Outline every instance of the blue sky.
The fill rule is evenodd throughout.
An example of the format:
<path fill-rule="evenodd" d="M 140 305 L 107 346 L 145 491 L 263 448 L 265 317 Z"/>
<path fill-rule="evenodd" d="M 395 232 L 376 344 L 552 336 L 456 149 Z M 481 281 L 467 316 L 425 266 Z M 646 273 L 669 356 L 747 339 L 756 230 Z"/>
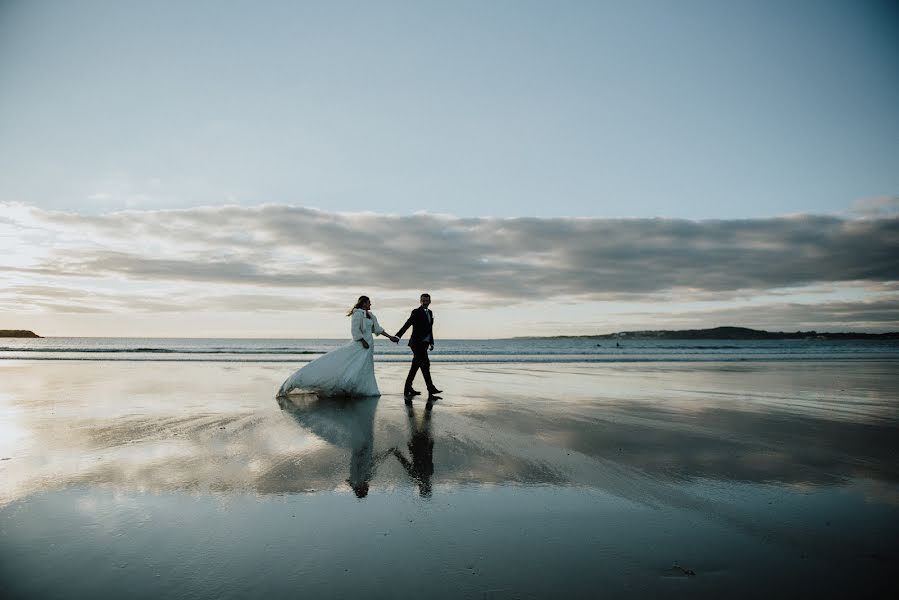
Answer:
<path fill-rule="evenodd" d="M 82 212 L 220 204 L 284 203 L 343 211 L 372 210 L 402 214 L 425 210 L 465 216 L 654 216 L 726 218 L 844 210 L 857 200 L 892 194 L 899 188 L 899 33 L 896 10 L 878 2 L 401 2 L 397 3 L 207 2 L 6 2 L 0 8 L 0 178 L 5 199 Z"/>
<path fill-rule="evenodd" d="M 340 337 L 342 322 L 325 318 L 346 297 L 368 292 L 397 320 L 420 287 L 439 291 L 461 337 L 688 325 L 751 324 L 770 328 L 795 324 L 798 315 L 818 315 L 808 326 L 873 330 L 897 328 L 896 302 L 896 212 L 899 178 L 899 10 L 890 2 L 321 2 L 57 2 L 0 0 L 0 200 L 7 216 L 0 218 L 2 327 L 48 326 L 60 335 L 93 332 L 274 335 L 287 316 L 312 316 L 321 327 L 304 333 Z M 302 259 L 283 256 L 284 238 L 254 209 L 264 205 L 282 210 L 302 228 L 315 221 L 340 232 L 330 246 L 291 247 Z M 646 250 L 638 243 L 582 245 L 579 238 L 624 228 L 638 238 L 657 230 L 658 217 L 671 226 L 668 251 L 653 243 L 654 256 L 673 256 L 668 278 L 651 262 L 634 262 Z M 396 247 L 371 239 L 371 251 L 393 252 L 370 279 L 356 273 L 344 286 L 322 278 L 321 270 L 365 259 L 365 252 L 345 253 L 368 228 L 388 240 L 409 239 Z M 179 223 L 223 220 L 230 206 L 261 228 L 253 252 L 232 219 L 216 239 L 204 235 L 202 248 L 169 230 Z M 808 237 L 821 239 L 820 261 L 769 277 L 758 274 L 759 246 L 803 254 Z M 695 283 L 703 248 L 718 247 L 722 231 L 741 232 L 735 264 L 720 264 Z M 533 285 L 515 299 L 477 281 L 489 260 Z M 124 219 L 145 237 L 140 250 L 88 236 Z M 873 238 L 830 274 L 838 243 L 852 240 L 861 218 Z M 429 244 L 439 252 L 415 278 L 393 277 L 387 265 L 415 264 Z M 562 231 L 572 238 L 540 257 L 528 242 Z M 667 283 L 640 288 L 611 263 L 631 265 L 637 275 Z M 146 304 L 123 331 L 121 315 L 138 294 Z M 465 231 L 488 231 L 519 246 L 466 237 Z M 547 266 L 569 275 L 571 286 L 545 275 Z M 516 305 L 515 316 L 493 312 L 492 305 Z M 537 225 L 491 219 L 542 218 Z M 171 304 L 172 295 L 191 299 L 179 308 Z M 371 212 L 375 221 L 342 215 Z M 278 266 L 262 273 L 251 261 Z M 443 215 L 422 224 L 415 215 Z M 458 237 L 475 248 L 447 244 Z"/>

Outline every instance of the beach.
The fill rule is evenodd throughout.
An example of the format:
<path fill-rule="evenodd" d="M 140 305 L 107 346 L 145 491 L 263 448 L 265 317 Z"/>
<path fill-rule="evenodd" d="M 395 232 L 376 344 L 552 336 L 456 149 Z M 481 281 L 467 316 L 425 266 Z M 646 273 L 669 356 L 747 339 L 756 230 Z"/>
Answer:
<path fill-rule="evenodd" d="M 7 598 L 196 598 L 301 597 L 445 598 L 746 597 L 873 596 L 890 589 L 899 557 L 899 369 L 895 360 L 871 359 L 612 363 L 489 362 L 433 364 L 434 381 L 445 391 L 435 403 L 417 396 L 409 408 L 400 393 L 407 365 L 399 361 L 375 363 L 382 397 L 348 401 L 299 396 L 278 400 L 274 392 L 295 366 L 273 362 L 0 360 L 0 554 L 0 587 Z"/>

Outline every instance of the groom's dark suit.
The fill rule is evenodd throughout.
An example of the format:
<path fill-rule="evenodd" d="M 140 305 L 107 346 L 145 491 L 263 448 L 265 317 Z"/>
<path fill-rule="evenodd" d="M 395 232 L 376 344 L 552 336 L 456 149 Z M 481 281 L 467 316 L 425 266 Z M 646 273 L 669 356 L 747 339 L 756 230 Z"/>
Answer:
<path fill-rule="evenodd" d="M 420 369 L 424 378 L 428 391 L 432 392 L 437 389 L 432 382 L 429 369 L 430 365 L 428 350 L 434 343 L 433 331 L 434 313 L 422 306 L 412 310 L 409 318 L 395 336 L 400 338 L 411 325 L 412 331 L 408 345 L 413 350 L 413 360 L 405 384 L 404 391 L 408 392 L 412 387 L 413 380 Z"/>

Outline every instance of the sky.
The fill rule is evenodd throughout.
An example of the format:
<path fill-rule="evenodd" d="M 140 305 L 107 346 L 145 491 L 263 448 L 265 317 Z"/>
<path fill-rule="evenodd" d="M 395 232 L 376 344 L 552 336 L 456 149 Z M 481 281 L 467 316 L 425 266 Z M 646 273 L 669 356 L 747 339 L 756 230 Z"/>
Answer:
<path fill-rule="evenodd" d="M 443 338 L 583 334 L 738 325 L 774 330 L 899 331 L 899 10 L 892 2 L 641 1 L 623 2 L 173 2 L 0 0 L 0 328 L 30 329 L 47 336 L 344 337 L 348 328 L 344 314 L 360 293 L 371 296 L 381 323 L 397 330 L 422 291 L 430 291 Z"/>

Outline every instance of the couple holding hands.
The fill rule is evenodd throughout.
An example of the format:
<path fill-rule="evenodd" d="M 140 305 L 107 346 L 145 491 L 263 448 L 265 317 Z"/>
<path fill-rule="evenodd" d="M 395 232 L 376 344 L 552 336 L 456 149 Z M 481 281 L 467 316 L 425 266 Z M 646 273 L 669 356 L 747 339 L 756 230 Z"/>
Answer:
<path fill-rule="evenodd" d="M 424 378 L 430 401 L 437 399 L 440 392 L 432 382 L 428 352 L 434 348 L 433 326 L 435 317 L 429 307 L 431 299 L 429 294 L 423 293 L 420 297 L 420 306 L 411 311 L 410 316 L 395 336 L 387 334 L 371 311 L 371 300 L 366 296 L 361 296 L 347 315 L 351 317 L 351 342 L 326 354 L 304 366 L 289 377 L 281 386 L 278 396 L 289 394 L 294 390 L 307 393 L 313 392 L 321 396 L 375 396 L 380 394 L 374 372 L 374 335 L 382 335 L 397 343 L 404 333 L 411 327 L 409 346 L 413 353 L 412 363 L 404 385 L 404 397 L 409 404 L 412 397 L 421 393 L 412 388 L 413 381 L 420 369 Z"/>

